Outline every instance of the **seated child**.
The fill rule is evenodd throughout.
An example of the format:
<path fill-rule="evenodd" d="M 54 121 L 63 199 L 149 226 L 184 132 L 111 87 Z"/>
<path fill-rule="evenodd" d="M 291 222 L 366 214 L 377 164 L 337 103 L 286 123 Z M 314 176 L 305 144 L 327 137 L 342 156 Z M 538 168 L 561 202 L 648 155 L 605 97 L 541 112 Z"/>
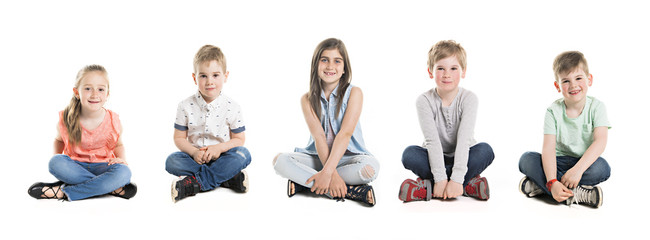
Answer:
<path fill-rule="evenodd" d="M 601 207 L 603 198 L 602 188 L 595 185 L 608 179 L 610 175 L 610 168 L 607 162 L 600 156 L 605 149 L 609 124 L 604 104 L 593 97 L 587 95 L 588 88 L 592 85 L 593 77 L 589 73 L 586 59 L 582 53 L 575 51 L 569 51 L 556 56 L 553 66 L 556 80 L 554 84 L 557 91 L 562 93 L 563 97 L 555 101 L 547 109 L 544 122 L 544 137 L 542 153 L 532 152 L 527 152 L 522 155 L 519 162 L 519 170 L 526 175 L 520 182 L 520 191 L 528 197 L 544 193 L 552 196 L 558 202 L 566 201 L 567 204 L 582 203 L 594 207 Z"/>
<path fill-rule="evenodd" d="M 198 191 L 208 191 L 220 186 L 230 188 L 240 192 L 248 192 L 248 177 L 244 169 L 251 161 L 250 152 L 243 146 L 245 139 L 245 127 L 239 105 L 230 98 L 222 94 L 222 88 L 228 77 L 229 73 L 226 69 L 226 59 L 220 48 L 210 45 L 205 45 L 197 53 L 194 59 L 194 68 L 193 79 L 198 88 L 196 93 L 179 103 L 174 128 L 174 142 L 180 151 L 171 154 L 166 161 L 166 171 L 181 178 L 172 183 L 172 200 L 175 202 L 186 197 L 195 195 Z"/>
<path fill-rule="evenodd" d="M 363 104 L 363 95 L 361 89 L 350 84 L 352 72 L 350 62 L 345 45 L 340 39 L 330 38 L 321 42 L 316 48 L 312 58 L 310 84 L 310 90 L 302 96 L 301 101 L 303 114 L 311 135 L 306 148 L 296 148 L 294 153 L 280 153 L 273 161 L 276 172 L 283 177 L 289 179 L 287 185 L 287 193 L 290 198 L 297 193 L 308 189 L 312 192 L 332 198 L 339 199 L 343 198 L 361 202 L 369 206 L 374 206 L 376 202 L 373 188 L 369 183 L 376 179 L 379 169 L 379 162 L 366 148 L 364 143 L 359 119 Z"/>
<path fill-rule="evenodd" d="M 109 96 L 109 83 L 106 69 L 99 65 L 90 65 L 85 67 L 78 72 L 72 98 L 69 105 L 59 113 L 59 123 L 57 129 L 58 134 L 54 142 L 54 154 L 49 163 L 49 170 L 59 181 L 52 183 L 34 183 L 28 190 L 28 194 L 37 199 L 66 199 L 71 201 L 84 199 L 109 193 L 112 195 L 128 199 L 136 195 L 137 189 L 136 185 L 130 182 L 131 172 L 126 162 L 122 140 L 122 129 L 118 114 L 103 107 Z"/>
<path fill-rule="evenodd" d="M 435 80 L 436 87 L 419 96 L 416 103 L 420 125 L 425 139 L 423 147 L 417 146 L 409 146 L 404 150 L 402 160 L 404 167 L 412 171 L 420 178 L 416 180 L 407 179 L 401 185 L 399 193 L 399 199 L 405 202 L 417 200 L 429 200 L 433 198 L 456 198 L 462 194 L 486 201 L 489 197 L 489 188 L 486 178 L 479 175 L 491 164 L 494 158 L 494 154 L 490 145 L 486 143 L 476 143 L 473 136 L 478 106 L 478 99 L 474 93 L 458 86 L 461 79 L 465 77 L 466 69 L 466 52 L 455 40 L 437 42 L 429 51 L 428 69 L 429 77 Z"/>

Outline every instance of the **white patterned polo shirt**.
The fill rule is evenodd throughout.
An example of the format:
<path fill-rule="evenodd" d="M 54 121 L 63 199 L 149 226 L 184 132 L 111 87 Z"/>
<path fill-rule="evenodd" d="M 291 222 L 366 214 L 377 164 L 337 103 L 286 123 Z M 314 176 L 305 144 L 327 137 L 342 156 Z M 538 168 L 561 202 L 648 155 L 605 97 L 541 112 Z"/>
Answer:
<path fill-rule="evenodd" d="M 226 142 L 230 140 L 230 132 L 237 133 L 245 131 L 245 127 L 241 111 L 240 106 L 230 98 L 222 94 L 210 103 L 206 103 L 198 90 L 197 93 L 191 96 L 179 103 L 174 128 L 183 131 L 187 131 L 188 141 L 196 147 L 199 148 Z"/>

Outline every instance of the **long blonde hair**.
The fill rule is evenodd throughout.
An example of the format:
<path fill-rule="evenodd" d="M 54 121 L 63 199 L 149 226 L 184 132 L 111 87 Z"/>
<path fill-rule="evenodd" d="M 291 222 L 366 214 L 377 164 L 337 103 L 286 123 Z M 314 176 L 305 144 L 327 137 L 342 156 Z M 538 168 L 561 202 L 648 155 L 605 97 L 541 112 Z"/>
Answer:
<path fill-rule="evenodd" d="M 80 100 L 77 96 L 73 94 L 69 104 L 63 111 L 63 122 L 67 130 L 69 138 L 69 144 L 78 144 L 81 140 L 82 133 L 81 130 L 81 126 L 79 122 L 79 117 L 81 113 L 81 104 Z M 75 89 L 79 89 L 82 80 L 86 75 L 88 73 L 96 71 L 103 73 L 108 82 L 107 70 L 103 66 L 99 65 L 88 65 L 81 69 L 76 76 Z"/>
<path fill-rule="evenodd" d="M 344 64 L 344 72 L 339 80 L 337 102 L 335 115 L 338 119 L 339 110 L 340 111 L 345 92 L 350 84 L 352 72 L 350 62 L 346 48 L 344 44 L 341 40 L 334 38 L 330 38 L 321 42 L 316 48 L 312 58 L 310 78 L 310 87 L 308 99 L 313 110 L 320 119 L 321 115 L 321 104 L 320 97 L 322 90 L 322 82 L 318 74 L 318 67 L 322 52 L 326 50 L 337 49 L 343 58 Z"/>

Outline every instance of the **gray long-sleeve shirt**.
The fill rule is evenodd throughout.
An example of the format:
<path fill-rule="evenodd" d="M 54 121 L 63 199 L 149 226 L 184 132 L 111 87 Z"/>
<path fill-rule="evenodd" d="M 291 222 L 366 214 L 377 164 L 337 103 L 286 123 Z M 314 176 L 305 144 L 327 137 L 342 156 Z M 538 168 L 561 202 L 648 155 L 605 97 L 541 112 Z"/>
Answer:
<path fill-rule="evenodd" d="M 443 154 L 445 156 L 454 157 L 454 163 L 450 180 L 462 184 L 466 173 L 469 153 L 469 148 L 476 143 L 473 136 L 478 106 L 478 99 L 475 94 L 470 91 L 459 87 L 459 91 L 450 106 L 446 107 L 442 106 L 442 100 L 434 88 L 424 93 L 417 98 L 416 105 L 420 124 L 425 140 L 423 145 L 428 151 L 429 162 L 435 182 L 447 180 Z"/>

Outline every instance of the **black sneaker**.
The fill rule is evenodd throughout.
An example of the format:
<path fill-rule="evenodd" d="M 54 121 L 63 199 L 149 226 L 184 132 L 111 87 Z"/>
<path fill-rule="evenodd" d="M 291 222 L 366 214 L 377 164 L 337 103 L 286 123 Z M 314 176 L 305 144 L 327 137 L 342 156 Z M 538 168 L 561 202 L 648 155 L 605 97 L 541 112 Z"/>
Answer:
<path fill-rule="evenodd" d="M 371 207 L 375 205 L 375 198 L 374 191 L 372 187 L 372 186 L 365 184 L 361 185 L 347 185 L 347 192 L 345 198 L 348 199 L 361 202 L 366 204 Z"/>
<path fill-rule="evenodd" d="M 248 178 L 247 174 L 245 170 L 243 170 L 237 174 L 233 177 L 225 182 L 223 182 L 220 186 L 232 189 L 238 192 L 245 193 L 248 191 L 248 187 L 249 183 L 248 182 Z"/>
<path fill-rule="evenodd" d="M 29 187 L 28 192 L 29 195 L 37 199 L 60 199 L 56 197 L 61 189 L 62 184 L 63 186 L 63 181 L 56 181 L 58 182 L 51 183 L 47 183 L 39 182 L 35 183 Z M 54 196 L 53 197 L 49 197 L 44 193 L 48 191 L 52 192 Z M 53 187 L 58 187 L 56 191 L 54 191 Z M 65 193 L 63 199 L 65 199 L 66 198 Z"/>
<path fill-rule="evenodd" d="M 574 203 L 578 204 L 582 204 L 593 207 L 597 208 L 601 206 L 603 201 L 603 196 L 602 189 L 598 186 L 594 186 L 580 185 L 573 189 L 574 196 L 568 199 L 565 204 L 570 205 Z"/>
<path fill-rule="evenodd" d="M 525 177 L 520 180 L 519 187 L 519 191 L 528 197 L 533 197 L 544 193 L 543 189 L 536 185 L 530 178 L 526 177 Z"/>
<path fill-rule="evenodd" d="M 198 182 L 194 176 L 184 176 L 173 182 L 172 183 L 171 194 L 173 202 L 176 202 L 180 200 L 189 196 L 193 196 L 200 191 L 200 186 Z"/>
<path fill-rule="evenodd" d="M 292 181 L 293 180 L 288 180 L 287 187 L 287 193 L 288 197 L 292 197 L 293 196 L 297 193 L 302 192 L 309 189 L 309 188 L 303 186 Z"/>
<path fill-rule="evenodd" d="M 122 189 L 118 192 L 114 192 L 116 191 L 111 192 L 111 195 L 119 197 L 126 199 L 129 199 L 135 196 L 137 192 L 137 185 L 134 184 L 134 183 L 130 183 L 122 187 Z"/>

